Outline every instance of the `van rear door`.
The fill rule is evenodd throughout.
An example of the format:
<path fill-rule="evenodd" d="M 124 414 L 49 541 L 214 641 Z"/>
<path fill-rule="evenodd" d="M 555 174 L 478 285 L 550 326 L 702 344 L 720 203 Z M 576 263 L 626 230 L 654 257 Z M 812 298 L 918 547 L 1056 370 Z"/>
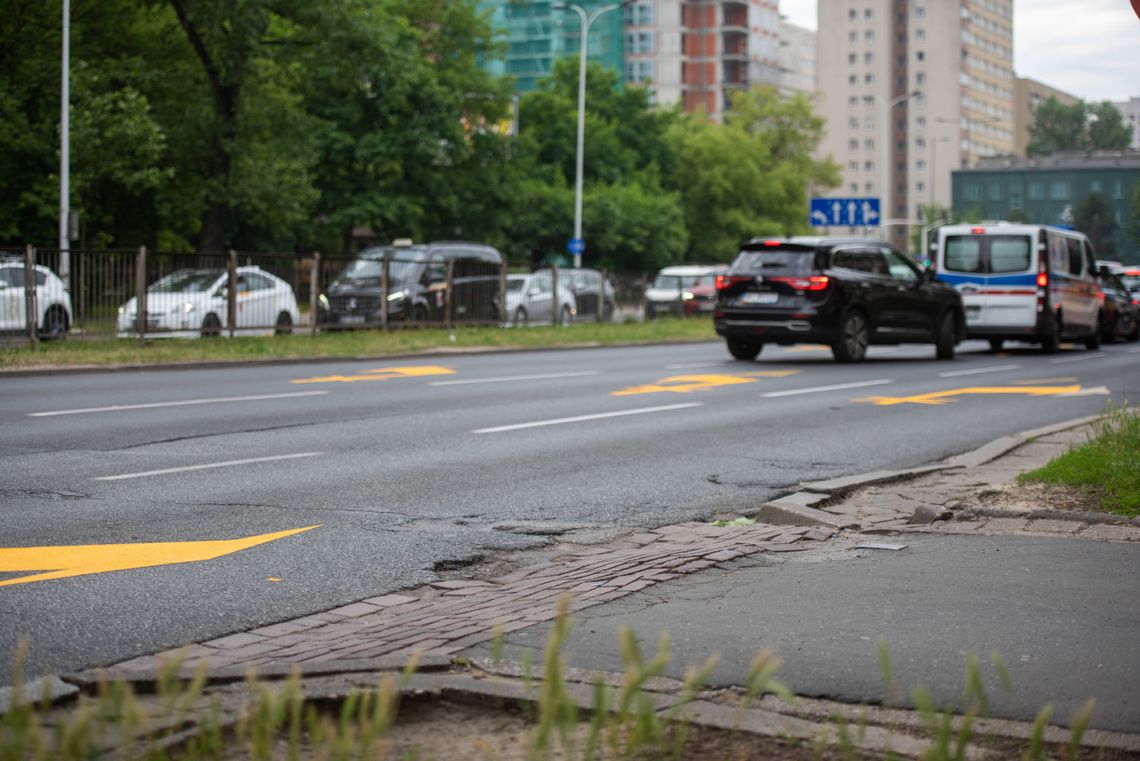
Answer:
<path fill-rule="evenodd" d="M 1032 236 L 1027 234 L 993 234 L 987 236 L 984 252 L 987 265 L 987 278 L 986 319 L 988 325 L 1030 327 L 1036 324 L 1037 290 L 1036 279 L 1038 272 L 1035 254 L 1035 242 Z"/>
<path fill-rule="evenodd" d="M 944 239 L 939 252 L 942 261 L 939 278 L 956 288 L 960 292 L 966 312 L 967 327 L 987 327 L 988 279 L 984 254 L 984 234 L 948 234 Z"/>

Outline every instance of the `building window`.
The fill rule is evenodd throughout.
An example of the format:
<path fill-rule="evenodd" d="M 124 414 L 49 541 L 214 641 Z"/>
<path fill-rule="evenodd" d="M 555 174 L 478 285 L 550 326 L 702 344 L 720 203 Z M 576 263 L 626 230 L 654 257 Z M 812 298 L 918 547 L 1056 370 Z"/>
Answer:
<path fill-rule="evenodd" d="M 925 8 L 922 6 L 917 6 L 915 9 L 915 17 L 919 19 L 924 19 L 926 16 Z"/>
<path fill-rule="evenodd" d="M 1050 183 L 1050 196 L 1051 200 L 1068 200 L 1069 196 L 1069 183 L 1064 181 L 1055 181 Z"/>
<path fill-rule="evenodd" d="M 867 194 L 872 194 L 874 190 L 874 184 L 870 182 L 866 182 L 864 187 Z"/>
<path fill-rule="evenodd" d="M 864 142 L 864 149 L 867 151 L 874 151 L 874 140 L 870 139 L 866 139 Z"/>
<path fill-rule="evenodd" d="M 923 130 L 926 128 L 926 118 L 921 116 L 916 118 L 916 129 Z"/>
<path fill-rule="evenodd" d="M 857 85 L 858 80 L 856 75 L 849 75 L 849 86 L 853 87 Z"/>
<path fill-rule="evenodd" d="M 848 171 L 852 173 L 857 173 L 859 169 L 858 161 L 850 161 L 848 164 Z"/>
<path fill-rule="evenodd" d="M 850 53 L 848 56 L 848 61 L 849 65 L 853 65 L 857 63 L 857 53 Z"/>
<path fill-rule="evenodd" d="M 874 129 L 875 125 L 874 118 L 872 117 L 866 117 L 864 124 L 864 128 L 869 130 Z"/>
<path fill-rule="evenodd" d="M 875 81 L 875 76 L 869 73 L 864 76 L 864 80 L 865 84 L 869 85 L 873 85 Z"/>
<path fill-rule="evenodd" d="M 874 54 L 871 52 L 865 52 L 864 55 L 864 64 L 872 64 L 874 59 Z"/>
<path fill-rule="evenodd" d="M 875 102 L 874 96 L 863 96 L 863 106 L 868 107 L 874 106 Z"/>
<path fill-rule="evenodd" d="M 859 121 L 857 117 L 850 117 L 848 121 L 848 129 L 853 130 L 858 129 Z"/>
<path fill-rule="evenodd" d="M 872 30 L 866 30 L 864 33 L 864 38 L 865 42 L 873 42 L 875 38 L 874 31 Z"/>
<path fill-rule="evenodd" d="M 850 31 L 848 37 L 850 43 L 856 43 L 858 40 L 858 33 L 855 31 Z"/>
<path fill-rule="evenodd" d="M 915 188 L 917 193 L 925 193 L 925 183 L 921 181 L 916 182 Z"/>
<path fill-rule="evenodd" d="M 869 20 L 873 18 L 873 12 L 871 8 L 866 8 L 864 11 L 864 19 Z"/>
<path fill-rule="evenodd" d="M 1089 184 L 1089 193 L 1100 193 L 1102 190 L 1102 186 L 1100 180 L 1091 180 Z"/>
<path fill-rule="evenodd" d="M 1029 200 L 1038 200 L 1036 201 L 1044 200 L 1044 184 L 1041 182 L 1030 182 L 1028 186 L 1028 196 Z"/>
<path fill-rule="evenodd" d="M 924 72 L 918 72 L 916 75 L 916 85 L 924 85 L 926 82 L 926 77 Z"/>
<path fill-rule="evenodd" d="M 926 142 L 924 138 L 920 137 L 915 139 L 915 148 L 918 150 L 924 150 L 926 146 Z"/>
<path fill-rule="evenodd" d="M 1113 199 L 1123 199 L 1123 185 L 1121 181 L 1118 180 L 1114 182 L 1113 191 Z"/>
<path fill-rule="evenodd" d="M 1001 185 L 995 182 L 990 184 L 988 188 L 988 200 L 993 201 L 1000 201 L 1002 198 L 1002 189 Z"/>
<path fill-rule="evenodd" d="M 924 51 L 917 51 L 916 54 L 916 60 L 922 63 L 925 59 L 925 55 Z"/>
<path fill-rule="evenodd" d="M 858 193 L 858 183 L 851 183 L 849 187 L 850 187 L 850 191 L 853 195 L 854 194 Z"/>
<path fill-rule="evenodd" d="M 965 201 L 977 201 L 981 200 L 980 186 L 975 183 L 963 183 L 962 193 Z"/>
<path fill-rule="evenodd" d="M 629 83 L 644 83 L 652 80 L 654 72 L 654 61 L 631 61 L 626 63 L 626 81 Z"/>
<path fill-rule="evenodd" d="M 925 162 L 922 158 L 916 161 L 916 170 L 919 172 L 925 172 L 926 168 Z"/>
<path fill-rule="evenodd" d="M 915 37 L 916 41 L 925 41 L 926 38 L 924 29 L 917 29 L 915 32 Z"/>
<path fill-rule="evenodd" d="M 848 99 L 848 105 L 853 108 L 857 107 L 859 103 L 859 99 L 858 96 L 850 96 Z"/>
<path fill-rule="evenodd" d="M 856 9 L 852 8 L 853 9 L 849 9 L 849 20 L 855 20 L 857 17 L 857 13 Z"/>
<path fill-rule="evenodd" d="M 625 8 L 625 20 L 627 25 L 638 26 L 648 26 L 654 24 L 654 7 L 653 3 L 647 2 L 639 2 Z"/>
<path fill-rule="evenodd" d="M 874 173 L 874 161 L 864 161 L 864 171 L 868 173 Z"/>
<path fill-rule="evenodd" d="M 857 151 L 859 146 L 858 140 L 851 139 L 853 140 L 849 140 L 848 149 L 851 151 Z"/>

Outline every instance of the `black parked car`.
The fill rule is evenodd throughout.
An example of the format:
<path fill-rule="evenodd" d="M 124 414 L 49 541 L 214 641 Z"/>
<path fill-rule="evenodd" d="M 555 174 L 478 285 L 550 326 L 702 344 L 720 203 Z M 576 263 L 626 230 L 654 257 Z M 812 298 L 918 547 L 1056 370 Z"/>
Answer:
<path fill-rule="evenodd" d="M 910 259 L 883 242 L 868 239 L 796 237 L 776 240 L 753 240 L 743 246 L 726 275 L 718 276 L 718 295 L 714 321 L 717 333 L 725 338 L 729 352 L 737 359 L 753 360 L 766 344 L 824 343 L 830 345 L 835 359 L 843 363 L 863 360 L 868 344 L 935 343 L 938 359 L 951 359 L 965 331 L 964 312 L 959 292 L 916 266 Z"/>
<path fill-rule="evenodd" d="M 498 323 L 501 319 L 502 255 L 495 248 L 482 244 L 460 241 L 443 241 L 417 245 L 401 238 L 391 245 L 371 248 L 361 252 L 330 285 L 319 301 L 318 324 L 328 329 L 379 325 L 382 321 L 382 305 L 386 304 L 389 322 L 414 322 L 443 321 L 448 315 L 447 275 L 451 267 L 453 292 L 450 297 L 451 320 L 462 323 Z M 388 269 L 388 293 L 383 293 L 383 269 L 386 261 Z"/>
<path fill-rule="evenodd" d="M 1101 265 L 1098 276 L 1098 283 L 1104 295 L 1104 319 L 1101 326 L 1103 342 L 1111 342 L 1117 340 L 1135 341 L 1140 338 L 1140 299 L 1135 292 L 1129 290 L 1118 274 L 1114 273 L 1107 267 Z"/>

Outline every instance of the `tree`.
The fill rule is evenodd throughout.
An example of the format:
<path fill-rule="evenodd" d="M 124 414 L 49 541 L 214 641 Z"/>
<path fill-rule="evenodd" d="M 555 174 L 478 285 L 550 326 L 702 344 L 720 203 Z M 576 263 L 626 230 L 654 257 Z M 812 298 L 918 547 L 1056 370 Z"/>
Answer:
<path fill-rule="evenodd" d="M 1029 156 L 1039 156 L 1067 150 L 1116 150 L 1127 148 L 1131 139 L 1131 134 L 1119 110 L 1108 101 L 1090 105 L 1081 100 L 1070 106 L 1063 105 L 1055 97 L 1051 97 L 1035 109 L 1034 122 L 1030 127 L 1030 141 L 1027 150 Z"/>
<path fill-rule="evenodd" d="M 1073 217 L 1073 226 L 1088 236 L 1098 259 L 1108 259 L 1113 257 L 1115 250 L 1114 234 L 1117 226 L 1114 217 L 1113 207 L 1101 193 L 1091 193 L 1075 209 Z"/>
<path fill-rule="evenodd" d="M 809 188 L 838 185 L 838 168 L 830 161 L 818 161 L 813 157 L 823 132 L 823 120 L 813 114 L 807 97 L 781 98 L 773 88 L 758 87 L 735 96 L 722 126 L 710 122 L 702 115 L 687 116 L 672 131 L 679 168 L 668 178 L 668 186 L 680 192 L 689 239 L 686 261 L 722 262 L 731 257 L 742 241 L 756 236 L 785 235 L 807 230 Z"/>

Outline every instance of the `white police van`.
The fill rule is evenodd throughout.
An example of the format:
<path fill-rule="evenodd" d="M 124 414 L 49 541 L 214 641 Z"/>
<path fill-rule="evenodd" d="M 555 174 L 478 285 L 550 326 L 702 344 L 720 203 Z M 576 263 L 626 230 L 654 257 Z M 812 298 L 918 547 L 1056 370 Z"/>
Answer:
<path fill-rule="evenodd" d="M 937 279 L 952 285 L 961 293 L 966 312 L 967 338 L 988 339 L 994 351 L 1000 350 L 1005 339 L 1039 343 L 1045 353 L 1055 353 L 1062 339 L 1081 339 L 1089 349 L 1100 348 L 1104 296 L 1096 281 L 1096 258 L 1088 238 L 1081 233 L 1060 227 L 1002 222 L 986 222 L 978 224 L 945 226 L 940 228 L 932 256 Z"/>

